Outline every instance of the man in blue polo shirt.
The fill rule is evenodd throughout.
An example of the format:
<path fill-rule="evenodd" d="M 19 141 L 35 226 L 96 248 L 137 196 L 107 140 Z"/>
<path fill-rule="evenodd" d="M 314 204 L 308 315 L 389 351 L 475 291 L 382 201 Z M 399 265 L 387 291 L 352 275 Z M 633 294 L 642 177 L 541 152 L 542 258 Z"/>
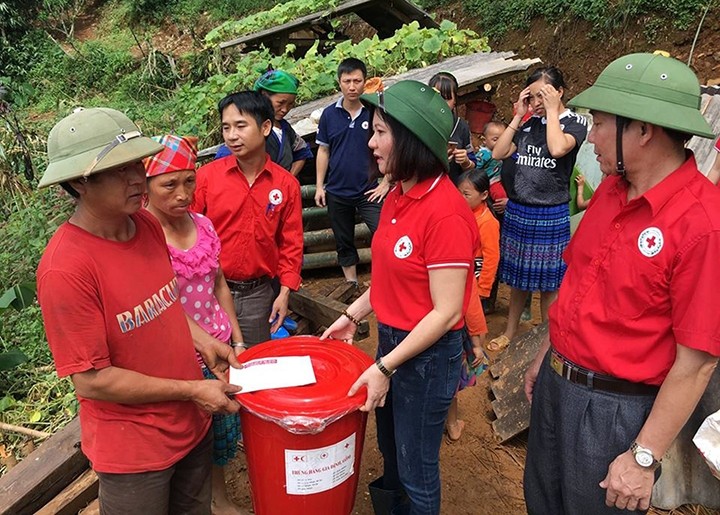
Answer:
<path fill-rule="evenodd" d="M 389 178 L 384 178 L 380 184 L 370 178 L 370 155 L 368 147 L 370 119 L 368 110 L 358 100 L 363 93 L 366 79 L 366 65 L 357 58 L 347 58 L 340 63 L 337 74 L 342 96 L 337 102 L 324 109 L 320 120 L 316 142 L 318 146 L 316 162 L 316 205 L 320 207 L 327 205 L 332 228 L 336 242 L 339 263 L 342 268 L 346 281 L 357 283 L 357 265 L 359 258 L 354 241 L 354 233 L 356 213 L 360 214 L 361 218 L 373 234 L 377 228 L 382 201 L 389 189 Z"/>

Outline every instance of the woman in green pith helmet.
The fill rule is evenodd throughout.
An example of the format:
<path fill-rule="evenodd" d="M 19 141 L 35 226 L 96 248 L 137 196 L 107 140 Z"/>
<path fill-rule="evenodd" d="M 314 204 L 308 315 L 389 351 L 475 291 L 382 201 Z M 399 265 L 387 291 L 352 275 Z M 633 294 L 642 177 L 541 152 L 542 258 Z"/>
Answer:
<path fill-rule="evenodd" d="M 309 147 L 302 137 L 298 136 L 290 124 L 284 118 L 294 106 L 298 91 L 299 81 L 292 74 L 279 70 L 270 69 L 256 80 L 253 89 L 262 93 L 269 98 L 273 106 L 275 116 L 272 133 L 266 140 L 266 150 L 272 161 L 280 165 L 296 176 L 300 173 L 307 159 L 313 159 L 313 154 Z M 216 153 L 215 159 L 230 155 L 230 150 L 223 144 Z"/>
<path fill-rule="evenodd" d="M 453 115 L 446 102 L 433 88 L 415 81 L 401 81 L 383 92 L 363 95 L 360 99 L 373 110 L 373 135 L 369 143 L 379 174 L 390 174 L 397 183 L 386 198 L 373 244 L 372 287 L 348 308 L 323 336 L 351 341 L 360 320 L 374 310 L 378 318 L 379 338 L 376 363 L 366 370 L 351 388 L 350 395 L 365 385 L 368 391 L 367 401 L 360 409 L 366 411 L 376 409 L 378 443 L 384 459 L 384 475 L 369 485 L 375 513 L 389 513 L 393 509 L 414 514 L 438 514 L 440 509 L 439 453 L 446 417 L 458 384 L 463 353 L 463 316 L 469 301 L 473 276 L 470 271 L 477 242 L 477 229 L 471 212 L 448 176 L 447 142 L 453 127 Z"/>

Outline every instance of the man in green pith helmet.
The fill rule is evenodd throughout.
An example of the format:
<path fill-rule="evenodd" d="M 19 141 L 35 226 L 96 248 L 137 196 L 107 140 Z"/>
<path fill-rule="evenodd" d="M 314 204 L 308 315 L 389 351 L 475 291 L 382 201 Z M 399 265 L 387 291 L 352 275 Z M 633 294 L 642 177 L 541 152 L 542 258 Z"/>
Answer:
<path fill-rule="evenodd" d="M 70 376 L 80 403 L 81 447 L 99 478 L 100 513 L 113 515 L 177 513 L 211 515 L 210 485 L 212 440 L 208 432 L 211 420 L 208 412 L 227 413 L 238 412 L 239 404 L 227 396 L 241 389 L 221 381 L 205 381 L 197 363 L 191 334 L 180 301 L 180 295 L 161 227 L 155 218 L 141 207 L 146 181 L 142 159 L 158 153 L 164 147 L 141 134 L 137 126 L 123 114 L 113 109 L 97 108 L 76 111 L 56 124 L 48 138 L 48 167 L 38 186 L 60 185 L 77 200 L 75 212 L 52 236 L 37 270 L 38 295 L 48 340 L 59 377 Z M 196 347 L 216 377 L 225 377 L 228 364 L 239 366 L 231 347 L 217 342 L 197 343 Z"/>
<path fill-rule="evenodd" d="M 632 54 L 613 61 L 599 76 L 595 84 L 569 102 L 570 107 L 590 108 L 594 122 L 589 137 L 606 180 L 602 181 L 563 257 L 569 266 L 556 302 L 550 307 L 550 333 L 525 377 L 525 390 L 532 407 L 524 485 L 528 514 L 609 514 L 624 510 L 641 513 L 648 509 L 654 480 L 659 476 L 660 460 L 694 409 L 709 380 L 720 355 L 720 322 L 714 302 L 720 279 L 716 256 L 720 255 L 720 193 L 698 170 L 692 153 L 683 146 L 692 135 L 713 138 L 711 128 L 700 113 L 700 87 L 694 74 L 685 64 L 664 55 Z"/>

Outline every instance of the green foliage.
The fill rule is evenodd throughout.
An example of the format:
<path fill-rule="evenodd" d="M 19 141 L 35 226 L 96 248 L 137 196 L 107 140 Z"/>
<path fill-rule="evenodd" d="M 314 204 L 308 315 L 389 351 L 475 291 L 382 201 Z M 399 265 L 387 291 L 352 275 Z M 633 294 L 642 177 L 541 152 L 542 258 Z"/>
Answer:
<path fill-rule="evenodd" d="M 365 61 L 370 76 L 388 76 L 404 72 L 413 68 L 423 67 L 453 56 L 489 50 L 486 38 L 481 38 L 474 31 L 458 29 L 456 24 L 446 20 L 442 22 L 439 29 L 420 28 L 416 21 L 400 28 L 391 38 L 381 39 L 377 37 L 367 38 L 355 44 L 348 40 L 337 44 L 327 55 L 321 55 L 318 51 L 318 43 L 312 46 L 303 58 L 298 59 L 293 56 L 294 47 L 289 45 L 284 55 L 276 56 L 265 50 L 255 51 L 244 54 L 235 64 L 235 69 L 232 73 L 214 75 L 201 85 L 183 85 L 174 100 L 185 123 L 182 127 L 183 131 L 205 136 L 214 132 L 218 122 L 215 111 L 217 103 L 223 96 L 233 91 L 251 88 L 258 75 L 269 66 L 290 72 L 299 79 L 298 103 L 304 102 L 330 94 L 337 90 L 335 75 L 337 67 L 342 60 L 349 57 L 356 57 Z"/>
<path fill-rule="evenodd" d="M 589 22 L 595 34 L 603 34 L 625 27 L 628 22 L 643 17 L 651 24 L 652 20 L 670 19 L 675 27 L 685 29 L 698 19 L 701 12 L 710 0 L 673 0 L 667 1 L 647 0 L 507 0 L 500 2 L 489 0 L 464 0 L 463 4 L 468 13 L 477 17 L 479 25 L 485 33 L 491 36 L 500 36 L 508 30 L 526 28 L 531 20 L 538 17 L 543 17 L 552 22 L 557 22 L 564 18 L 579 19 Z M 651 33 L 657 26 L 656 22 L 651 29 Z"/>
<path fill-rule="evenodd" d="M 207 46 L 214 46 L 221 42 L 239 37 L 286 23 L 307 14 L 336 7 L 340 0 L 290 0 L 277 5 L 271 9 L 253 14 L 236 21 L 231 20 L 210 31 L 204 39 Z"/>
<path fill-rule="evenodd" d="M 35 297 L 35 283 L 27 283 L 25 284 L 17 285 L 5 292 L 0 298 L 0 315 L 11 307 L 18 311 L 28 306 L 32 303 Z M 27 357 L 22 351 L 15 349 L 4 352 L 0 352 L 0 371 L 7 371 L 27 361 Z"/>
<path fill-rule="evenodd" d="M 0 226 L 0 234 L 3 244 L 0 250 L 0 285 L 22 284 L 32 281 L 41 255 L 50 237 L 58 226 L 68 218 L 73 207 L 73 203 L 68 195 L 56 189 L 45 189 L 27 194 L 28 200 L 26 207 L 21 206 L 14 212 L 10 214 L 6 222 Z"/>
<path fill-rule="evenodd" d="M 122 5 L 123 17 L 126 22 L 139 25 L 148 22 L 161 23 L 168 19 L 181 24 L 193 24 L 193 18 L 204 15 L 208 15 L 214 20 L 222 20 L 238 18 L 240 13 L 248 13 L 261 9 L 265 9 L 276 4 L 279 0 L 215 0 L 211 2 L 204 0 L 176 0 L 172 2 L 165 2 L 157 0 L 119 0 Z"/>

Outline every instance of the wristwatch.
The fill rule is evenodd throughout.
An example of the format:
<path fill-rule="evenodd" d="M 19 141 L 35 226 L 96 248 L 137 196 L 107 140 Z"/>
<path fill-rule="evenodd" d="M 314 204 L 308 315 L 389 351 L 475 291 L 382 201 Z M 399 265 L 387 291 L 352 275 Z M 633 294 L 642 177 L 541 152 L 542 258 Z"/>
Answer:
<path fill-rule="evenodd" d="M 651 450 L 640 445 L 634 441 L 631 445 L 630 449 L 638 465 L 646 469 L 655 470 L 660 466 L 660 461 L 656 460 Z"/>

